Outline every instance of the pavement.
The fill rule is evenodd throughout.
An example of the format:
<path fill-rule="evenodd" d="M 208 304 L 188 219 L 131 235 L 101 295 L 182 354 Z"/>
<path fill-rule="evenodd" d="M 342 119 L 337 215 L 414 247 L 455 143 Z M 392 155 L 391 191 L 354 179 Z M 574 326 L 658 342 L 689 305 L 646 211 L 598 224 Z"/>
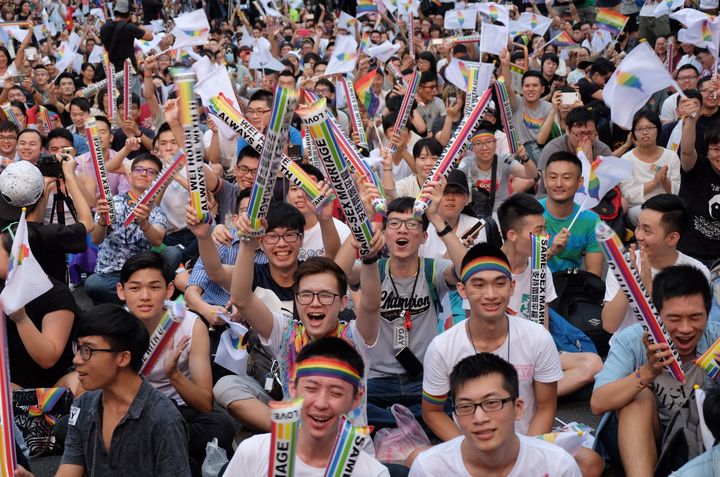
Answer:
<path fill-rule="evenodd" d="M 595 429 L 599 421 L 599 417 L 594 416 L 590 411 L 589 398 L 582 398 L 584 399 L 569 401 L 561 401 L 558 406 L 557 418 L 566 423 L 573 422 L 583 423 Z M 37 477 L 50 477 L 55 475 L 60 463 L 60 456 L 47 456 L 30 460 L 33 473 Z M 78 287 L 73 290 L 73 294 L 79 307 L 84 310 L 92 306 L 91 302 L 85 293 L 83 287 Z M 607 469 L 603 477 L 613 477 L 617 475 Z"/>

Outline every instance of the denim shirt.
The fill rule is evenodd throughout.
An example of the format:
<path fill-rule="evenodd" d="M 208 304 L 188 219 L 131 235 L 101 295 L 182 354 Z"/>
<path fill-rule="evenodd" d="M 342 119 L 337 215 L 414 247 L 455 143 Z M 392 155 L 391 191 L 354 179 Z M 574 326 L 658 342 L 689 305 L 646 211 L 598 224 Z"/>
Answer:
<path fill-rule="evenodd" d="M 186 423 L 174 404 L 166 397 L 144 380 L 126 414 L 113 431 L 109 452 L 105 448 L 102 436 L 102 391 L 88 391 L 75 400 L 71 408 L 67 437 L 61 464 L 84 466 L 86 477 L 130 476 L 148 476 L 189 477 L 188 435 Z"/>
<path fill-rule="evenodd" d="M 671 475 L 671 477 L 695 477 L 720 476 L 720 445 L 715 445 L 714 447 L 693 459 Z"/>

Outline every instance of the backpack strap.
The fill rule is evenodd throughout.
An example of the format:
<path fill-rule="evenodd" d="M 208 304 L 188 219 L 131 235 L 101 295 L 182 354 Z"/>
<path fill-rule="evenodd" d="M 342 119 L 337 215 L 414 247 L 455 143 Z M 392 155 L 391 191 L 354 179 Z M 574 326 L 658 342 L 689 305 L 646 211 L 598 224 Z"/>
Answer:
<path fill-rule="evenodd" d="M 436 270 L 437 260 L 433 258 L 423 258 L 424 272 L 430 298 L 438 314 L 442 312 L 443 308 L 434 282 L 434 278 Z"/>
<path fill-rule="evenodd" d="M 381 285 L 382 287 L 382 283 L 384 280 L 386 275 L 387 259 L 388 258 L 380 258 L 378 262 L 380 277 Z"/>

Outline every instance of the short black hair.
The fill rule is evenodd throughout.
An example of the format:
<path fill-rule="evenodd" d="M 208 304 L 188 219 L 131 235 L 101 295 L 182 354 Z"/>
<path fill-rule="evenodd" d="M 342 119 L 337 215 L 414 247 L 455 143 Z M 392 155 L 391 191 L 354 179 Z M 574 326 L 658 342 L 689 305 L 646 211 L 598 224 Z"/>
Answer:
<path fill-rule="evenodd" d="M 558 151 L 550 155 L 545 166 L 546 171 L 550 164 L 556 162 L 570 162 L 577 166 L 579 175 L 582 176 L 582 164 L 579 158 L 575 154 L 565 151 Z"/>
<path fill-rule="evenodd" d="M 660 222 L 666 233 L 676 232 L 681 233 L 688 224 L 688 212 L 681 198 L 674 194 L 659 194 L 644 202 L 641 206 L 642 210 L 648 209 L 656 211 L 662 214 Z"/>
<path fill-rule="evenodd" d="M 467 357 L 458 362 L 453 368 L 450 374 L 449 379 L 451 399 L 454 401 L 460 388 L 469 381 L 494 374 L 498 374 L 502 377 L 503 387 L 510 395 L 510 397 L 517 399 L 519 396 L 519 380 L 517 372 L 514 366 L 500 357 L 492 353 L 486 352 L 481 352 Z"/>
<path fill-rule="evenodd" d="M 245 157 L 256 158 L 260 159 L 260 153 L 253 147 L 249 145 L 247 145 L 241 149 L 238 155 L 237 162 L 240 162 L 241 159 Z"/>
<path fill-rule="evenodd" d="M 429 82 L 436 81 L 437 83 L 437 75 L 435 72 L 431 71 L 426 71 L 421 74 L 421 76 L 419 82 L 419 84 L 424 84 Z"/>
<path fill-rule="evenodd" d="M 637 124 L 641 119 L 645 119 L 653 124 L 656 128 L 656 132 L 659 137 L 662 129 L 662 124 L 661 120 L 659 116 L 655 111 L 645 109 L 637 112 L 634 116 L 632 122 L 632 130 L 633 138 L 636 138 L 635 131 Z"/>
<path fill-rule="evenodd" d="M 76 106 L 82 110 L 84 112 L 89 113 L 91 109 L 91 103 L 86 99 L 82 97 L 75 97 L 70 100 L 69 106 Z"/>
<path fill-rule="evenodd" d="M 710 287 L 708 280 L 704 273 L 697 268 L 691 265 L 676 265 L 665 268 L 654 277 L 652 289 L 652 299 L 658 311 L 661 312 L 665 300 L 677 297 L 684 297 L 697 295 L 701 295 L 703 299 L 706 311 L 709 313 L 712 299 Z"/>
<path fill-rule="evenodd" d="M 37 129 L 29 128 L 25 128 L 18 134 L 18 138 L 22 135 L 28 133 L 37 134 L 40 139 L 41 143 L 44 148 L 45 144 L 45 143 L 44 139 L 40 133 Z"/>
<path fill-rule="evenodd" d="M 327 79 L 325 78 L 321 78 L 316 82 L 315 87 L 320 86 L 324 86 L 328 88 L 331 94 L 335 94 L 335 85 Z M 317 67 L 317 62 L 316 65 Z"/>
<path fill-rule="evenodd" d="M 132 160 L 131 167 L 134 168 L 138 164 L 142 162 L 152 162 L 158 169 L 158 171 L 161 171 L 163 167 L 162 161 L 156 156 L 150 153 L 144 153 L 137 156 Z"/>
<path fill-rule="evenodd" d="M 159 253 L 152 251 L 146 251 L 131 256 L 123 265 L 120 272 L 120 283 L 124 286 L 130 279 L 133 274 L 140 270 L 149 269 L 160 271 L 167 286 L 174 278 L 175 273 L 170 268 L 165 260 Z"/>
<path fill-rule="evenodd" d="M 306 221 L 302 213 L 295 207 L 283 201 L 271 201 L 266 217 L 268 225 L 267 226 L 266 233 L 278 228 L 285 228 L 296 231 L 303 235 Z"/>
<path fill-rule="evenodd" d="M 521 85 L 524 85 L 524 83 L 527 78 L 531 78 L 533 77 L 539 79 L 540 83 L 542 84 L 544 80 L 544 79 L 541 72 L 536 70 L 527 70 L 522 76 Z"/>
<path fill-rule="evenodd" d="M 362 357 L 352 345 L 343 339 L 335 337 L 326 336 L 310 342 L 303 347 L 298 354 L 295 361 L 296 366 L 306 360 L 316 357 L 321 357 L 333 359 L 347 364 L 357 371 L 361 379 L 364 377 L 365 366 Z"/>
<path fill-rule="evenodd" d="M 101 122 L 105 123 L 108 127 L 109 130 L 112 134 L 113 127 L 111 122 L 106 116 L 102 115 L 96 115 L 94 117 L 96 121 L 97 122 Z"/>
<path fill-rule="evenodd" d="M 387 136 L 389 130 L 394 128 L 398 115 L 398 111 L 394 110 L 390 110 L 388 114 L 382 116 L 382 126 Z"/>
<path fill-rule="evenodd" d="M 712 80 L 714 78 L 713 77 L 709 75 L 701 77 L 698 81 L 697 86 L 699 92 L 702 86 L 702 85 Z"/>
<path fill-rule="evenodd" d="M 387 212 L 383 219 L 383 227 L 386 228 L 389 215 L 393 212 L 398 213 L 402 213 L 413 212 L 415 198 L 411 197 L 398 197 L 391 201 L 387 206 Z M 427 231 L 429 224 L 429 220 L 426 214 L 421 215 L 422 231 Z"/>
<path fill-rule="evenodd" d="M 703 405 L 703 414 L 705 422 L 716 442 L 720 440 L 720 384 L 716 384 L 705 391 L 706 395 Z"/>
<path fill-rule="evenodd" d="M 67 78 L 71 79 L 73 82 L 74 85 L 74 75 L 68 72 L 62 72 L 57 78 L 55 82 L 55 84 L 59 86 L 62 79 Z"/>
<path fill-rule="evenodd" d="M 586 125 L 591 122 L 595 125 L 595 119 L 592 112 L 583 106 L 579 106 L 569 111 L 566 120 L 567 128 L 568 130 L 576 126 L 582 127 Z"/>
<path fill-rule="evenodd" d="M 516 193 L 507 198 L 500 206 L 497 212 L 498 220 L 501 230 L 503 239 L 506 239 L 509 231 L 518 229 L 525 217 L 535 215 L 544 215 L 544 207 L 532 195 L 525 193 Z"/>
<path fill-rule="evenodd" d="M 546 61 L 551 61 L 556 64 L 559 65 L 560 61 L 558 55 L 554 53 L 545 53 L 541 58 L 541 67 L 544 65 Z"/>
<path fill-rule="evenodd" d="M 418 158 L 424 149 L 428 149 L 431 155 L 440 156 L 443 150 L 443 146 L 434 138 L 422 138 L 417 141 L 413 147 L 412 154 L 414 158 Z"/>
<path fill-rule="evenodd" d="M 685 63 L 677 69 L 678 75 L 679 73 L 680 72 L 686 70 L 693 70 L 696 74 L 700 74 L 698 70 L 693 64 L 689 63 Z"/>
<path fill-rule="evenodd" d="M 706 147 L 711 145 L 715 145 L 720 144 L 720 120 L 715 120 L 711 125 L 707 127 L 704 138 Z"/>
<path fill-rule="evenodd" d="M 157 147 L 159 140 L 160 135 L 168 131 L 172 132 L 172 130 L 170 126 L 167 122 L 163 122 L 158 129 L 153 140 L 153 147 Z"/>
<path fill-rule="evenodd" d="M 240 214 L 240 206 L 242 199 L 251 197 L 252 188 L 248 186 L 248 188 L 243 189 L 238 192 L 236 198 L 236 213 Z"/>
<path fill-rule="evenodd" d="M 17 136 L 15 137 L 19 136 L 19 130 L 17 126 L 12 121 L 8 120 L 3 120 L 5 121 L 0 122 L 0 132 L 12 132 Z"/>
<path fill-rule="evenodd" d="M 49 132 L 45 141 L 49 144 L 50 141 L 57 138 L 62 138 L 68 141 L 72 146 L 74 142 L 74 138 L 71 132 L 64 128 L 54 128 Z"/>
<path fill-rule="evenodd" d="M 272 107 L 273 101 L 273 95 L 271 92 L 261 89 L 251 95 L 250 100 L 249 98 L 248 104 L 255 101 L 264 101 L 268 107 Z"/>
<path fill-rule="evenodd" d="M 77 329 L 77 337 L 99 336 L 105 338 L 113 349 L 121 351 L 129 351 L 131 355 L 131 369 L 137 373 L 142 368 L 143 356 L 149 345 L 149 334 L 143 323 L 131 313 L 121 306 L 114 304 L 101 304 L 88 310 L 79 317 Z"/>

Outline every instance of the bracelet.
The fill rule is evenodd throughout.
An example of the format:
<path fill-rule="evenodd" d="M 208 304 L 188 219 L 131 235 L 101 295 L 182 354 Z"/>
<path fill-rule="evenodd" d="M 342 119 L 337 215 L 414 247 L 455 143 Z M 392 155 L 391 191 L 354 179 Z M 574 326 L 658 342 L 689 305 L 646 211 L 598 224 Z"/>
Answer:
<path fill-rule="evenodd" d="M 529 162 L 530 158 L 526 156 L 526 158 L 524 159 L 518 156 L 518 158 L 519 162 L 523 165 Z"/>
<path fill-rule="evenodd" d="M 445 222 L 445 227 L 441 230 L 437 232 L 437 236 L 441 238 L 442 237 L 448 234 L 452 231 L 452 227 L 449 223 Z"/>
<path fill-rule="evenodd" d="M 376 263 L 380 258 L 379 254 L 369 258 L 362 258 L 361 261 L 364 265 L 370 265 Z"/>
<path fill-rule="evenodd" d="M 642 378 L 640 373 L 640 369 L 639 368 L 634 371 L 634 374 L 637 382 L 637 386 L 642 389 L 644 389 L 648 387 L 649 383 L 646 383 Z"/>

